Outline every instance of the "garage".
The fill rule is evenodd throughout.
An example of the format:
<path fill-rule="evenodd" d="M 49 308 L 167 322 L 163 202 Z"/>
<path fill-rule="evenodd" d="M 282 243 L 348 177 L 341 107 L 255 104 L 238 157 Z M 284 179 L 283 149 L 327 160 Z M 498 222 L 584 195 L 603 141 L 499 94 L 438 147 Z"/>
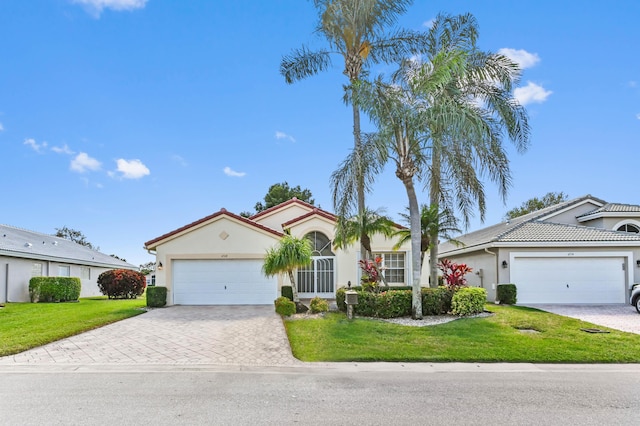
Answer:
<path fill-rule="evenodd" d="M 262 259 L 217 259 L 215 260 L 173 260 L 173 303 L 183 305 L 229 305 L 252 304 L 257 305 L 272 304 L 277 296 L 277 278 L 265 278 L 262 272 Z"/>
<path fill-rule="evenodd" d="M 580 258 L 574 254 L 570 256 L 554 257 L 511 256 L 511 281 L 517 285 L 517 298 L 519 304 L 554 303 L 575 303 L 586 304 L 625 303 L 625 284 L 626 280 L 625 257 L 611 257 L 591 256 L 582 254 Z"/>

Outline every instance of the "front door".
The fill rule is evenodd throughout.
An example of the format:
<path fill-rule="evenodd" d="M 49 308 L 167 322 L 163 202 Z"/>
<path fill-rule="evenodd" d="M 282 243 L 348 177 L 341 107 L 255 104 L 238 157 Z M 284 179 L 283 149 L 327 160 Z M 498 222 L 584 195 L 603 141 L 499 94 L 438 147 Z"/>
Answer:
<path fill-rule="evenodd" d="M 297 278 L 298 293 L 300 298 L 309 298 L 318 297 L 331 299 L 335 297 L 335 256 L 331 249 L 331 241 L 327 236 L 320 232 L 313 231 L 305 236 L 311 241 L 313 250 L 312 263 L 305 267 L 298 269 Z"/>

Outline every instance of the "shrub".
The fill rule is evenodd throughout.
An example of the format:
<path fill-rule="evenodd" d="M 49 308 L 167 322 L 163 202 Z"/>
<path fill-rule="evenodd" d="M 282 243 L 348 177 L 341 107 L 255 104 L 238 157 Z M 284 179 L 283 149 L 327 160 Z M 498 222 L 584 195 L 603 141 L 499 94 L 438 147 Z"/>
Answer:
<path fill-rule="evenodd" d="M 146 294 L 146 301 L 148 307 L 162 307 L 166 305 L 167 292 L 167 288 L 163 286 L 148 286 Z"/>
<path fill-rule="evenodd" d="M 74 277 L 34 277 L 30 279 L 29 288 L 30 300 L 35 303 L 40 302 L 54 302 L 77 301 L 79 298 L 81 290 L 81 282 L 80 278 Z"/>
<path fill-rule="evenodd" d="M 451 310 L 454 315 L 463 316 L 471 315 L 479 313 L 483 311 L 486 300 L 486 291 L 484 288 L 474 287 L 469 287 L 465 288 L 462 288 L 455 292 L 452 298 Z"/>
<path fill-rule="evenodd" d="M 290 300 L 293 301 L 294 299 L 293 294 L 293 290 L 292 286 L 282 286 L 281 289 L 281 295 L 282 297 L 286 297 Z"/>
<path fill-rule="evenodd" d="M 411 311 L 411 303 L 412 299 L 410 287 L 381 287 L 379 293 L 375 293 L 363 289 L 359 286 L 350 288 L 358 293 L 358 303 L 354 308 L 354 313 L 361 316 L 385 318 L 391 318 L 410 315 Z M 340 310 L 346 312 L 345 293 L 347 288 L 341 287 L 336 292 L 336 302 Z"/>
<path fill-rule="evenodd" d="M 438 267 L 443 273 L 444 279 L 446 283 L 446 286 L 456 289 L 467 286 L 467 281 L 464 277 L 465 274 L 472 272 L 472 268 L 463 263 L 459 264 L 453 262 L 448 259 L 443 259 L 438 263 Z"/>
<path fill-rule="evenodd" d="M 274 301 L 276 314 L 277 313 L 283 316 L 288 316 L 292 315 L 296 313 L 296 304 L 292 301 L 287 298 L 281 296 Z"/>
<path fill-rule="evenodd" d="M 517 304 L 517 289 L 515 284 L 499 284 L 497 287 L 497 300 L 501 303 L 511 305 Z"/>
<path fill-rule="evenodd" d="M 135 271 L 124 269 L 117 269 L 103 272 L 98 278 L 97 283 L 102 294 L 107 295 L 109 299 L 134 299 L 143 294 L 146 286 L 146 278 L 142 273 Z"/>
<path fill-rule="evenodd" d="M 422 303 L 423 315 L 439 315 L 448 313 L 451 309 L 451 303 L 454 292 L 454 290 L 447 287 L 442 286 L 435 288 L 422 288 Z"/>
<path fill-rule="evenodd" d="M 311 313 L 315 313 L 326 312 L 329 310 L 329 305 L 327 301 L 319 297 L 314 297 L 310 302 L 310 309 Z"/>

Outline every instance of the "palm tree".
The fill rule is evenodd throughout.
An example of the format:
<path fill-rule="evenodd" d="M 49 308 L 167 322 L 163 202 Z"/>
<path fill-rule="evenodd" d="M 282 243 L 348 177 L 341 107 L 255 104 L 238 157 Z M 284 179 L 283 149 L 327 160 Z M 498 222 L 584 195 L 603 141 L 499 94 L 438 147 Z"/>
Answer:
<path fill-rule="evenodd" d="M 454 232 L 458 234 L 462 232 L 458 227 L 457 220 L 450 210 L 446 209 L 439 211 L 432 206 L 422 204 L 420 209 L 421 251 L 420 261 L 421 269 L 424 262 L 424 255 L 430 249 L 432 245 L 431 235 L 436 231 L 438 235 L 457 245 L 462 244 L 452 236 Z M 411 240 L 411 233 L 409 228 L 404 228 L 396 231 L 394 235 L 399 238 L 392 250 L 397 250 L 407 242 Z M 406 223 L 410 224 L 410 215 L 402 213 L 401 216 L 405 219 Z M 432 243 L 436 244 L 439 242 L 435 241 Z"/>
<path fill-rule="evenodd" d="M 309 265 L 312 261 L 312 249 L 310 240 L 306 238 L 300 239 L 289 234 L 285 234 L 276 246 L 267 250 L 262 270 L 267 277 L 278 275 L 287 272 L 293 291 L 294 302 L 298 305 L 300 301 L 294 274 L 294 269 Z"/>
<path fill-rule="evenodd" d="M 383 209 L 373 210 L 365 208 L 364 214 L 355 215 L 349 218 L 338 217 L 333 245 L 337 248 L 345 248 L 359 240 L 366 251 L 366 260 L 373 256 L 370 237 L 376 234 L 380 234 L 389 237 L 393 236 L 397 228 L 395 224 L 385 215 Z"/>
<path fill-rule="evenodd" d="M 317 31 L 324 36 L 330 48 L 313 51 L 305 46 L 295 50 L 289 55 L 282 57 L 280 71 L 288 84 L 327 70 L 331 65 L 331 57 L 335 54 L 341 56 L 344 62 L 343 72 L 347 77 L 350 84 L 347 89 L 357 82 L 370 63 L 396 62 L 401 58 L 412 54 L 421 53 L 425 40 L 424 35 L 413 31 L 400 30 L 390 34 L 385 34 L 385 29 L 395 23 L 398 17 L 406 11 L 412 0 L 314 0 L 314 5 L 318 12 L 319 20 Z M 352 177 L 355 182 L 358 215 L 365 212 L 365 187 L 361 157 L 363 153 L 361 138 L 360 111 L 356 105 L 352 103 L 354 145 L 353 152 L 357 166 Z M 347 216 L 350 212 L 340 209 L 336 206 L 335 212 L 340 216 Z M 365 249 L 361 246 L 361 258 L 365 256 Z"/>

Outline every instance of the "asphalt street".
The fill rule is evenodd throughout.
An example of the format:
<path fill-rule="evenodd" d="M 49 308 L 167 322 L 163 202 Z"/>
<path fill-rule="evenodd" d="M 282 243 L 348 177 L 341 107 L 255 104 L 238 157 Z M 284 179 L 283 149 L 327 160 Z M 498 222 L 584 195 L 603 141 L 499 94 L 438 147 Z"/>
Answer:
<path fill-rule="evenodd" d="M 322 424 L 351 425 L 515 425 L 636 425 L 640 411 L 640 365 L 596 365 L 468 364 L 334 364 L 325 367 L 155 366 L 133 368 L 101 366 L 0 367 L 0 423 L 10 425 L 173 425 L 177 424 L 254 425 Z"/>

